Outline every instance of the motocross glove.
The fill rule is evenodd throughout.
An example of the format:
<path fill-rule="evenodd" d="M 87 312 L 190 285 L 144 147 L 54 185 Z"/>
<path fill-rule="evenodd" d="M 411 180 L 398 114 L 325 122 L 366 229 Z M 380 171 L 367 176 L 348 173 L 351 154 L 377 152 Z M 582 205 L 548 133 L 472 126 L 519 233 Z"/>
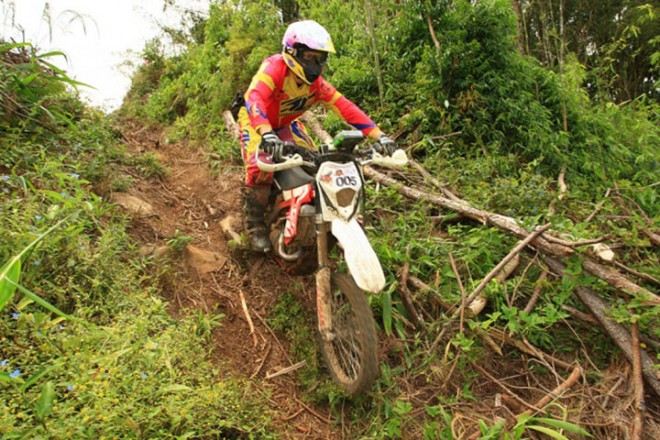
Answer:
<path fill-rule="evenodd" d="M 378 140 L 375 146 L 378 153 L 390 156 L 395 152 L 398 148 L 397 144 L 392 139 L 385 135 L 382 135 Z"/>
<path fill-rule="evenodd" d="M 273 162 L 280 162 L 283 156 L 283 147 L 284 145 L 280 138 L 272 131 L 263 134 L 261 143 L 260 147 L 264 152 L 271 154 Z"/>

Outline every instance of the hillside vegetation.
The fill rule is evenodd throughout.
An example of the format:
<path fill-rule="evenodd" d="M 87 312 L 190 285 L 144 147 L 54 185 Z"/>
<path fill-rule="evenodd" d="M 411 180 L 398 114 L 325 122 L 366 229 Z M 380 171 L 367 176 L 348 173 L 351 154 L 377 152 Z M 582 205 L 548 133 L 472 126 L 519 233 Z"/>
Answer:
<path fill-rule="evenodd" d="M 660 63 L 658 6 L 641 1 L 595 2 L 552 2 L 497 0 L 383 1 L 213 1 L 206 15 L 186 14 L 180 29 L 164 29 L 166 37 L 148 43 L 121 111 L 109 117 L 82 104 L 72 88 L 76 83 L 48 61 L 58 53 L 41 54 L 28 43 L 1 45 L 2 120 L 0 125 L 0 432 L 4 437 L 257 438 L 284 436 L 274 420 L 283 420 L 262 402 L 270 395 L 257 380 L 233 377 L 208 356 L 223 325 L 222 315 L 185 308 L 172 318 L 161 288 L 177 265 L 140 257 L 128 232 L 133 221 L 106 200 L 111 193 L 130 189 L 137 179 L 156 180 L 167 172 L 152 151 L 126 151 L 122 130 L 128 123 L 162 131 L 167 141 L 205 150 L 216 173 L 240 173 L 239 148 L 221 118 L 237 91 L 244 90 L 263 58 L 278 51 L 286 24 L 297 17 L 317 20 L 328 29 L 339 52 L 329 62 L 325 77 L 397 139 L 416 165 L 393 176 L 398 184 L 369 184 L 366 216 L 367 230 L 388 278 L 385 292 L 369 297 L 381 338 L 381 376 L 371 393 L 354 401 L 344 397 L 313 364 L 318 355 L 311 335 L 314 325 L 289 292 L 280 292 L 269 322 L 295 355 L 309 361 L 296 377 L 308 403 L 332 413 L 346 438 L 644 438 L 660 436 L 660 407 L 652 376 L 657 382 L 660 348 L 659 259 Z M 455 314 L 456 309 L 521 239 L 493 223 L 427 200 L 447 193 L 482 212 L 504 215 L 528 232 L 548 223 L 556 240 L 573 250 L 561 259 L 562 271 L 550 266 L 543 249 L 527 249 L 482 291 L 483 312 Z M 649 361 L 643 389 L 636 363 L 601 321 L 603 317 L 620 326 L 633 353 L 641 348 Z M 584 268 L 591 260 L 617 273 L 639 289 L 624 289 Z M 581 299 L 586 291 L 606 304 L 597 321 Z M 346 128 L 336 114 L 316 113 L 329 133 Z M 600 260 L 594 242 L 613 252 L 613 262 Z M 416 200 L 400 189 L 403 184 L 430 197 Z M 185 246 L 185 237 L 173 236 L 170 247 Z M 557 397 L 550 391 L 568 382 Z M 131 168 L 133 177 L 119 171 Z"/>

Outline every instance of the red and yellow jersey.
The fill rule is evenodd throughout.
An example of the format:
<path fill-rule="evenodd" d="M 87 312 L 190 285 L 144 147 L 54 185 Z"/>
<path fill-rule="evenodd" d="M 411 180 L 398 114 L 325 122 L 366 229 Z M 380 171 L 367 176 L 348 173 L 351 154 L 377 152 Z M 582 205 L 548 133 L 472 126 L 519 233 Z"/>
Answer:
<path fill-rule="evenodd" d="M 245 94 L 246 106 L 252 127 L 256 130 L 264 126 L 277 129 L 288 125 L 316 103 L 320 103 L 339 114 L 345 121 L 366 135 L 377 129 L 375 123 L 353 103 L 346 98 L 329 83 L 320 77 L 310 85 L 305 83 L 298 84 L 295 76 L 287 66 L 281 54 L 276 54 L 264 60 Z"/>

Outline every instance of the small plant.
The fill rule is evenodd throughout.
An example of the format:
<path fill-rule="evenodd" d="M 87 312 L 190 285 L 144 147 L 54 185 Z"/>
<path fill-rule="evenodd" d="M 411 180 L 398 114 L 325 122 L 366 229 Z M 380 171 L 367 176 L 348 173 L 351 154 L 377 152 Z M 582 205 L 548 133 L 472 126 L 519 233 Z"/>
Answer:
<path fill-rule="evenodd" d="M 112 182 L 111 187 L 112 191 L 119 192 L 127 192 L 130 187 L 133 183 L 134 179 L 129 176 L 117 176 Z"/>
<path fill-rule="evenodd" d="M 129 161 L 132 166 L 136 167 L 140 174 L 146 178 L 153 178 L 151 177 L 161 178 L 168 174 L 168 169 L 163 165 L 155 154 L 151 152 L 148 152 L 140 156 L 134 157 Z"/>
<path fill-rule="evenodd" d="M 579 426 L 568 421 L 534 416 L 523 414 L 518 418 L 517 422 L 511 430 L 506 430 L 504 421 L 498 423 L 489 428 L 483 421 L 478 422 L 481 432 L 480 440 L 523 440 L 525 431 L 530 430 L 536 431 L 544 434 L 551 438 L 558 440 L 570 440 L 562 432 L 568 432 L 588 437 L 592 437 L 589 433 Z"/>
<path fill-rule="evenodd" d="M 184 235 L 177 229 L 173 237 L 167 240 L 167 245 L 172 249 L 178 252 L 182 252 L 188 243 L 192 242 L 195 238 L 188 236 Z"/>
<path fill-rule="evenodd" d="M 198 310 L 196 317 L 196 320 L 194 325 L 195 329 L 195 333 L 200 337 L 206 339 L 210 338 L 212 331 L 222 325 L 222 319 L 226 316 L 222 313 L 215 313 L 214 311 L 210 311 L 206 312 L 202 310 Z"/>

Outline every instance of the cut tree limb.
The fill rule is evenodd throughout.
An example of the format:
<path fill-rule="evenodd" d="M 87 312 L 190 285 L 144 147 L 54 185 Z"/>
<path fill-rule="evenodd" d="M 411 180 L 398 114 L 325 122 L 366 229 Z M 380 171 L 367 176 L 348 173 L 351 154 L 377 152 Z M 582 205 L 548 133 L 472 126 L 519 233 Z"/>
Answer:
<path fill-rule="evenodd" d="M 451 304 L 445 302 L 440 299 L 439 294 L 430 286 L 415 276 L 409 275 L 407 281 L 411 286 L 421 291 L 429 291 L 435 293 L 431 296 L 431 300 L 437 305 L 445 311 L 449 311 L 453 308 Z"/>
<path fill-rule="evenodd" d="M 632 339 L 630 334 L 623 326 L 612 319 L 608 315 L 608 310 L 606 305 L 591 288 L 579 286 L 575 290 L 577 295 L 595 317 L 625 355 L 629 362 L 633 363 L 634 356 L 632 348 Z M 640 349 L 641 361 L 643 376 L 657 396 L 660 396 L 660 379 L 656 371 L 653 359 L 644 351 Z M 552 271 L 560 275 L 566 276 L 564 272 L 566 268 L 562 263 L 551 257 L 544 257 L 545 261 Z"/>
<path fill-rule="evenodd" d="M 430 347 L 432 351 L 438 346 L 448 327 L 458 316 L 462 314 L 464 309 L 463 305 L 472 303 L 485 287 L 502 269 L 511 259 L 519 253 L 532 241 L 550 227 L 550 224 L 546 224 L 535 231 L 522 241 L 508 254 L 504 258 L 482 281 L 468 297 L 464 300 L 459 308 L 453 312 L 452 316 L 448 319 L 442 327 L 440 332 Z"/>
<path fill-rule="evenodd" d="M 401 194 L 414 200 L 422 200 L 454 210 L 468 217 L 497 227 L 518 237 L 523 238 L 528 237 L 528 232 L 516 222 L 513 218 L 475 208 L 463 201 L 456 201 L 442 196 L 430 194 L 404 185 L 398 181 L 368 166 L 363 168 L 366 176 L 381 184 L 395 188 Z M 624 292 L 650 298 L 660 304 L 660 297 L 646 289 L 632 282 L 616 270 L 595 261 L 586 256 L 583 260 L 583 266 L 585 270 L 614 287 Z M 576 253 L 572 248 L 551 242 L 542 235 L 533 240 L 531 244 L 535 246 L 544 253 L 559 257 L 566 257 Z"/>
<path fill-rule="evenodd" d="M 240 131 L 236 122 L 233 116 L 230 111 L 224 111 L 222 115 L 224 121 L 228 131 L 233 138 L 237 140 L 240 139 Z"/>
<path fill-rule="evenodd" d="M 456 201 L 460 201 L 461 199 L 451 192 L 434 177 L 424 168 L 414 160 L 410 159 L 408 163 L 414 168 L 427 180 L 434 186 L 440 190 L 444 196 Z"/>
<path fill-rule="evenodd" d="M 417 331 L 424 330 L 426 326 L 421 316 L 416 309 L 413 303 L 407 283 L 407 279 L 409 274 L 409 264 L 407 261 L 402 268 L 401 281 L 399 292 L 404 305 L 411 319 L 414 326 Z"/>
<path fill-rule="evenodd" d="M 579 379 L 582 375 L 582 368 L 579 366 L 575 366 L 572 372 L 567 379 L 555 388 L 549 393 L 534 404 L 535 408 L 543 408 L 547 405 L 554 399 L 558 397 L 562 393 L 573 386 Z M 528 409 L 522 413 L 525 414 L 532 415 L 533 413 L 532 409 Z"/>
<path fill-rule="evenodd" d="M 631 340 L 633 359 L 633 373 L 634 395 L 635 399 L 634 412 L 635 416 L 633 422 L 631 435 L 631 439 L 635 440 L 639 440 L 642 438 L 643 428 L 643 422 L 645 413 L 644 390 L 644 386 L 642 376 L 642 371 L 640 345 L 639 331 L 637 322 L 634 322 L 631 327 Z"/>

